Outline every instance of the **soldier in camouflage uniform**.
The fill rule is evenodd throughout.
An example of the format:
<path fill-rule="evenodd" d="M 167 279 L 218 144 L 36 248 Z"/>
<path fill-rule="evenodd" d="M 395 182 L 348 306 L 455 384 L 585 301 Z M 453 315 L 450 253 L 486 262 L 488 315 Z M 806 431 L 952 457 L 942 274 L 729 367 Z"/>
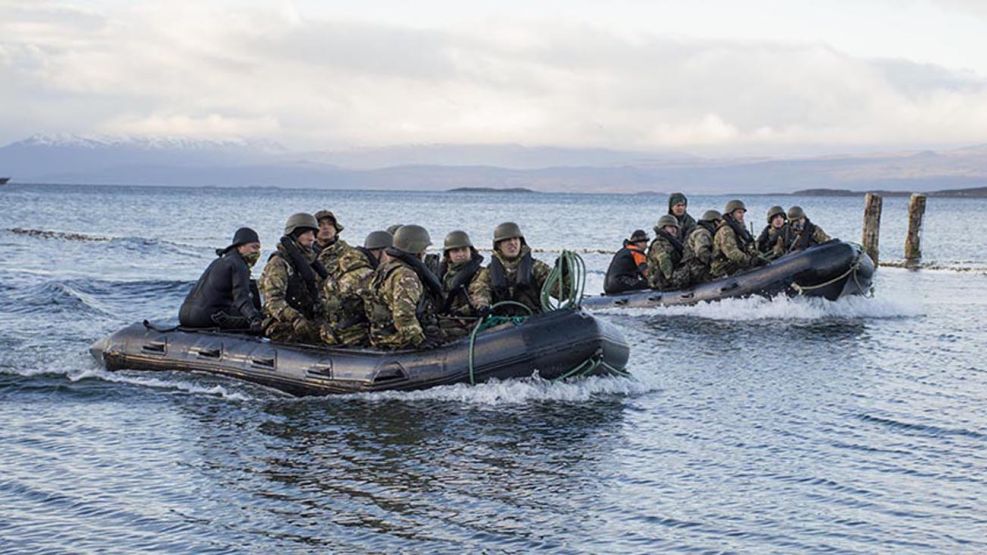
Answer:
<path fill-rule="evenodd" d="M 493 243 L 494 250 L 490 264 L 480 271 L 470 288 L 470 296 L 478 310 L 484 310 L 499 302 L 512 301 L 525 305 L 534 313 L 541 313 L 541 290 L 552 269 L 545 263 L 532 257 L 531 252 L 518 225 L 512 222 L 505 222 L 495 227 Z M 508 315 L 524 315 L 528 312 L 516 307 L 505 307 L 500 313 Z"/>
<path fill-rule="evenodd" d="M 437 277 L 422 263 L 423 256 L 431 241 L 427 230 L 418 225 L 402 225 L 396 232 L 392 247 L 385 250 L 381 264 L 373 274 L 365 306 L 370 325 L 370 342 L 375 347 L 385 349 L 425 349 L 437 347 L 442 343 L 442 335 L 437 322 L 437 309 L 442 303 L 442 288 Z"/>
<path fill-rule="evenodd" d="M 698 285 L 711 280 L 710 268 L 712 260 L 713 238 L 722 215 L 716 210 L 707 210 L 687 238 L 683 255 L 682 264 L 687 272 L 690 285 Z"/>
<path fill-rule="evenodd" d="M 798 206 L 794 206 L 789 209 L 788 216 L 793 234 L 791 245 L 789 247 L 789 252 L 794 252 L 804 250 L 810 247 L 830 241 L 831 239 L 821 228 L 810 221 L 806 216 L 802 208 Z"/>
<path fill-rule="evenodd" d="M 688 201 L 686 196 L 680 192 L 670 194 L 668 205 L 668 214 L 675 217 L 679 225 L 679 231 L 678 238 L 680 242 L 684 242 L 696 225 L 696 221 L 687 211 Z"/>
<path fill-rule="evenodd" d="M 371 279 L 383 255 L 385 249 L 391 247 L 393 239 L 390 233 L 383 231 L 374 231 L 368 235 L 362 247 L 351 248 L 340 257 L 337 263 L 337 276 L 326 279 L 323 289 L 324 308 L 326 321 L 321 330 L 321 337 L 326 344 L 350 347 L 363 347 L 369 345 L 369 322 L 366 317 L 365 304 Z"/>
<path fill-rule="evenodd" d="M 760 265 L 763 260 L 757 255 L 754 239 L 744 226 L 744 215 L 747 209 L 741 200 L 731 200 L 726 206 L 722 220 L 714 236 L 713 247 L 713 261 L 711 265 L 711 273 L 714 278 L 723 277 L 745 269 Z"/>
<path fill-rule="evenodd" d="M 647 257 L 649 286 L 657 290 L 675 290 L 688 284 L 688 270 L 680 265 L 685 250 L 678 238 L 679 226 L 678 220 L 671 214 L 660 217 L 654 229 L 656 236 L 649 247 Z"/>
<path fill-rule="evenodd" d="M 321 309 L 319 290 L 326 273 L 317 260 L 317 255 L 312 248 L 319 225 L 311 214 L 297 213 L 288 218 L 283 235 L 275 253 L 271 255 L 262 273 L 259 288 L 265 300 L 263 308 L 265 317 L 264 326 L 265 335 L 276 341 L 314 343 L 319 341 L 319 316 Z"/>
<path fill-rule="evenodd" d="M 446 338 L 466 337 L 475 323 L 475 319 L 479 314 L 469 292 L 470 287 L 478 277 L 484 259 L 476 250 L 466 232 L 457 230 L 449 233 L 445 239 L 443 247 L 443 256 L 439 274 L 443 287 L 443 292 L 446 298 L 444 305 L 440 311 L 440 323 Z"/>
<path fill-rule="evenodd" d="M 767 221 L 768 225 L 763 229 L 757 240 L 757 249 L 760 254 L 766 258 L 771 259 L 778 258 L 786 253 L 791 243 L 791 230 L 786 218 L 785 211 L 782 206 L 772 206 L 767 213 Z"/>
<path fill-rule="evenodd" d="M 338 279 L 339 260 L 343 255 L 348 253 L 353 249 L 346 242 L 340 238 L 339 234 L 344 228 L 337 220 L 333 213 L 328 210 L 321 210 L 315 214 L 319 227 L 314 248 L 318 255 L 319 261 L 326 269 L 332 279 Z"/>

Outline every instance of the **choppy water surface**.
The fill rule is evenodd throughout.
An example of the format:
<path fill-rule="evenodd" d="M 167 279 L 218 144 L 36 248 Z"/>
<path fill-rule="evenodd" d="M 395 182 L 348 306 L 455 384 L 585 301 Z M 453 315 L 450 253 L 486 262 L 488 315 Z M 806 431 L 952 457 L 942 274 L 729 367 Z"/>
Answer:
<path fill-rule="evenodd" d="M 330 207 L 339 215 L 349 241 L 391 223 L 426 223 L 436 239 L 461 226 L 484 244 L 498 221 L 516 219 L 535 247 L 580 249 L 591 271 L 589 290 L 599 290 L 610 250 L 635 227 L 649 227 L 663 210 L 663 200 L 647 197 L 409 194 L 7 186 L 0 199 L 0 551 L 220 552 L 399 551 L 437 552 L 550 550 L 571 552 L 736 551 L 984 552 L 987 548 L 987 366 L 984 362 L 987 252 L 969 237 L 983 237 L 986 202 L 930 199 L 924 240 L 927 257 L 945 269 L 914 272 L 882 267 L 875 298 L 827 302 L 750 299 L 686 308 L 603 312 L 632 342 L 631 379 L 593 379 L 568 385 L 523 381 L 338 398 L 291 399 L 250 385 L 198 375 L 101 371 L 86 353 L 90 342 L 136 319 L 171 319 L 189 286 L 238 225 L 253 225 L 269 249 L 288 213 Z M 859 238 L 861 199 L 796 199 L 831 235 Z M 882 256 L 900 259 L 906 199 L 885 199 Z M 792 204 L 793 198 L 754 197 L 748 203 L 755 222 L 770 204 Z M 696 197 L 691 212 L 724 205 L 725 197 Z M 32 236 L 11 229 L 53 232 Z"/>

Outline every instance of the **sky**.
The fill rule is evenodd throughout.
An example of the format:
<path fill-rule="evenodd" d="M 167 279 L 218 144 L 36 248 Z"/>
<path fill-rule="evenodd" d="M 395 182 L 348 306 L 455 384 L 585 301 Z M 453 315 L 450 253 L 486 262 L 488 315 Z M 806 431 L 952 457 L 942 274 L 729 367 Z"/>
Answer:
<path fill-rule="evenodd" d="M 472 2 L 430 0 L 408 1 L 86 1 L 0 1 L 0 145 L 36 134 L 154 136 L 275 141 L 291 149 L 340 149 L 410 144 L 512 144 L 745 156 L 821 154 L 925 148 L 942 149 L 987 142 L 987 2 L 960 0 L 703 1 L 575 0 Z"/>

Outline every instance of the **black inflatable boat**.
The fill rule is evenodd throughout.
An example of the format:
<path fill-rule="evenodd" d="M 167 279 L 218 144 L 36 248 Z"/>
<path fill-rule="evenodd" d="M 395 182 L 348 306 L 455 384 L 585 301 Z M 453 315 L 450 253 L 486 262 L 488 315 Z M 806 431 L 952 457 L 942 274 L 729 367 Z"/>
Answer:
<path fill-rule="evenodd" d="M 674 291 L 641 290 L 614 295 L 605 295 L 583 299 L 582 305 L 589 308 L 624 307 L 646 308 L 660 306 L 685 305 L 728 298 L 756 295 L 773 296 L 781 293 L 819 297 L 834 301 L 846 295 L 864 295 L 870 293 L 875 269 L 873 261 L 857 244 L 834 240 L 803 251 L 786 255 L 764 266 L 686 289 Z"/>
<path fill-rule="evenodd" d="M 630 349 L 619 330 L 581 310 L 560 310 L 529 317 L 520 323 L 507 322 L 479 332 L 472 343 L 466 338 L 429 351 L 384 351 L 365 349 L 333 349 L 324 347 L 276 343 L 265 339 L 223 332 L 177 328 L 161 329 L 147 323 L 136 323 L 94 343 L 89 351 L 108 369 L 161 370 L 201 372 L 232 377 L 264 385 L 296 395 L 320 395 L 391 390 L 411 390 L 461 382 L 470 383 L 537 375 L 546 379 L 612 374 L 624 375 Z"/>

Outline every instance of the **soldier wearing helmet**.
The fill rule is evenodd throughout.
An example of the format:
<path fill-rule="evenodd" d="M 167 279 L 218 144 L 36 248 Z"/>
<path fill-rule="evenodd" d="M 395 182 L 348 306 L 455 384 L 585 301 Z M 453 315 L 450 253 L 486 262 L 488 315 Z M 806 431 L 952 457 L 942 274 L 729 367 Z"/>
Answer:
<path fill-rule="evenodd" d="M 647 278 L 647 258 L 645 253 L 650 239 L 644 230 L 638 229 L 633 232 L 629 238 L 623 241 L 623 247 L 615 253 L 606 273 L 604 284 L 604 292 L 609 295 L 617 294 L 628 291 L 647 289 L 649 285 Z"/>
<path fill-rule="evenodd" d="M 541 311 L 541 290 L 551 270 L 547 264 L 533 257 L 519 226 L 513 222 L 505 222 L 495 228 L 493 236 L 493 253 L 490 264 L 480 272 L 470 289 L 471 298 L 480 310 L 504 301 L 511 301 L 526 305 L 534 314 Z M 521 309 L 505 307 L 504 314 L 521 315 L 527 313 Z"/>
<path fill-rule="evenodd" d="M 365 301 L 368 295 L 371 278 L 385 250 L 393 245 L 393 238 L 391 234 L 383 230 L 371 232 L 366 238 L 362 246 L 349 249 L 341 255 L 337 262 L 337 273 L 334 278 L 326 279 L 323 289 L 324 308 L 326 321 L 321 330 L 322 339 L 326 344 L 350 347 L 361 347 L 369 345 L 369 322 L 366 316 Z"/>
<path fill-rule="evenodd" d="M 772 206 L 767 213 L 767 225 L 762 231 L 758 237 L 756 243 L 758 252 L 768 258 L 773 259 L 782 256 L 788 249 L 792 240 L 790 227 L 788 224 L 784 208 L 780 206 Z"/>
<path fill-rule="evenodd" d="M 326 269 L 331 279 L 337 279 L 339 270 L 338 266 L 340 258 L 352 250 L 351 246 L 339 237 L 344 228 L 338 221 L 333 212 L 328 210 L 320 210 L 314 214 L 319 226 L 313 248 L 318 254 L 319 261 Z"/>
<path fill-rule="evenodd" d="M 654 228 L 656 236 L 649 247 L 647 255 L 647 267 L 649 284 L 653 289 L 662 290 L 672 290 L 680 288 L 687 284 L 687 274 L 680 265 L 684 252 L 684 247 L 678 237 L 680 225 L 676 217 L 669 213 L 660 217 Z"/>
<path fill-rule="evenodd" d="M 440 324 L 447 337 L 461 337 L 467 335 L 478 312 L 469 292 L 471 286 L 478 276 L 484 259 L 477 251 L 465 231 L 457 230 L 451 232 L 445 237 L 439 275 L 445 297 L 445 302 L 441 310 Z"/>
<path fill-rule="evenodd" d="M 258 287 L 264 298 L 265 335 L 277 341 L 312 343 L 318 342 L 321 311 L 320 289 L 327 274 L 325 269 L 318 261 L 313 246 L 319 225 L 314 216 L 306 213 L 295 213 L 287 219 L 283 236 L 278 244 L 276 252 L 272 254 L 263 270 Z"/>
<path fill-rule="evenodd" d="M 680 242 L 684 242 L 696 225 L 695 219 L 687 212 L 688 200 L 686 196 L 680 192 L 676 192 L 669 195 L 668 208 L 668 214 L 674 216 L 679 224 L 679 233 L 678 238 Z"/>
<path fill-rule="evenodd" d="M 702 216 L 696 226 L 688 236 L 686 240 L 682 262 L 683 267 L 686 268 L 690 285 L 697 285 L 711 280 L 710 267 L 712 262 L 713 244 L 713 239 L 716 229 L 722 218 L 721 214 L 715 210 L 707 210 Z"/>
<path fill-rule="evenodd" d="M 723 277 L 760 264 L 762 259 L 756 255 L 756 247 L 754 239 L 744 225 L 744 217 L 747 209 L 741 200 L 732 200 L 727 203 L 724 211 L 722 220 L 714 236 L 713 247 L 713 260 L 711 264 L 711 273 L 714 278 Z"/>
<path fill-rule="evenodd" d="M 813 246 L 830 241 L 831 239 L 821 228 L 813 223 L 809 220 L 800 206 L 794 206 L 789 209 L 788 217 L 792 230 L 794 236 L 789 247 L 789 252 L 801 251 Z"/>
<path fill-rule="evenodd" d="M 428 231 L 423 227 L 411 224 L 402 226 L 396 230 L 391 247 L 385 249 L 381 262 L 371 278 L 368 294 L 365 303 L 366 314 L 370 323 L 370 342 L 374 347 L 386 349 L 403 349 L 408 348 L 425 349 L 437 347 L 442 343 L 442 334 L 437 322 L 437 311 L 442 305 L 442 286 L 438 279 L 423 263 L 424 254 L 431 241 Z"/>

